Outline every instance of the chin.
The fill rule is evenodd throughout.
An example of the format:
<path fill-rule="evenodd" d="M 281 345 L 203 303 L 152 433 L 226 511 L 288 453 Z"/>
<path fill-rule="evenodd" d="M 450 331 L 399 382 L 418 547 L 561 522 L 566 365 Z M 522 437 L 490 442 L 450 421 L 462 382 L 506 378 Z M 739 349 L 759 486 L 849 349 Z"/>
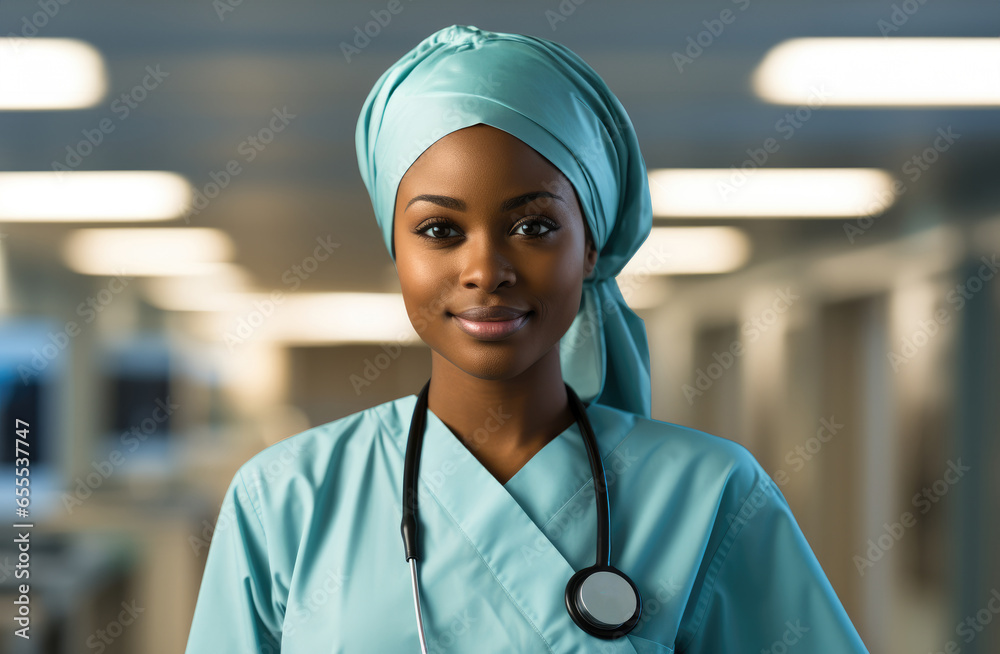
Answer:
<path fill-rule="evenodd" d="M 447 353 L 439 349 L 433 350 L 441 357 L 463 372 L 478 379 L 494 381 L 500 381 L 513 378 L 522 373 L 531 365 L 530 361 L 523 360 L 523 351 L 515 354 L 507 350 L 496 349 L 492 352 L 483 352 L 477 353 L 467 352 L 457 353 L 453 352 Z M 493 345 L 488 342 L 483 345 Z"/>

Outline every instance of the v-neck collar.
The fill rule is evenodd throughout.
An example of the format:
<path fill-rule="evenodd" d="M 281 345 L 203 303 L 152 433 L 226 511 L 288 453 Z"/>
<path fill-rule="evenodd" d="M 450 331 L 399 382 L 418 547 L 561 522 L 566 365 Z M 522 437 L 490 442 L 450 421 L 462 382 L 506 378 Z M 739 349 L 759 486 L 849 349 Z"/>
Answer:
<path fill-rule="evenodd" d="M 418 493 L 421 508 L 436 502 L 474 547 L 496 581 L 553 652 L 577 652 L 582 638 L 589 638 L 572 622 L 563 600 L 565 585 L 575 570 L 545 534 L 542 527 L 590 477 L 588 461 L 578 426 L 573 424 L 539 451 L 504 485 L 497 480 L 434 413 L 428 409 L 419 473 L 421 484 Z M 587 413 L 598 439 L 598 448 L 603 457 L 620 442 L 624 433 L 610 434 L 599 418 L 602 412 L 613 410 L 592 404 Z M 397 400 L 400 451 L 404 451 L 416 395 L 411 395 Z M 627 637 L 610 641 L 599 641 L 609 653 L 635 654 Z M 422 532 L 428 566 L 433 555 L 434 541 L 449 535 Z"/>
<path fill-rule="evenodd" d="M 441 481 L 456 459 L 470 459 L 469 465 L 478 468 L 490 482 L 487 486 L 504 488 L 541 529 L 582 487 L 593 483 L 590 465 L 583 436 L 578 422 L 574 422 L 539 450 L 503 485 L 482 465 L 442 420 L 428 406 L 424 448 L 421 457 L 421 472 L 427 471 L 432 483 Z M 614 451 L 631 429 L 634 421 L 629 421 L 624 430 L 618 411 L 605 406 L 591 403 L 585 409 L 595 435 L 601 457 L 605 459 Z M 413 394 L 400 399 L 406 406 L 399 406 L 401 423 L 407 430 L 403 437 L 405 446 L 405 440 L 417 396 Z M 425 464 L 430 433 L 441 437 L 435 450 L 441 457 L 435 464 Z M 440 467 L 435 474 L 435 465 Z"/>
<path fill-rule="evenodd" d="M 503 485 L 505 489 L 529 515 L 538 527 L 542 528 L 549 520 L 591 476 L 584 440 L 578 423 L 576 421 L 549 442 L 528 461 Z"/>

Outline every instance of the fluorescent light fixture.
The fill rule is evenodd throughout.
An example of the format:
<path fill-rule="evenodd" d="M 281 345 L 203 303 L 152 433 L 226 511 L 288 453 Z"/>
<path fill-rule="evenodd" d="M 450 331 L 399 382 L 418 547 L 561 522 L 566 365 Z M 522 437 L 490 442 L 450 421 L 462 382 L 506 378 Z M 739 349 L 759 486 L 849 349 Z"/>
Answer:
<path fill-rule="evenodd" d="M 368 342 L 373 343 L 389 341 L 416 342 L 420 340 L 410 323 L 401 294 L 393 293 L 312 293 L 292 295 L 276 315 L 274 338 L 289 343 Z"/>
<path fill-rule="evenodd" d="M 108 228 L 104 229 L 79 229 L 70 234 L 63 245 L 63 257 L 68 267 L 79 273 L 93 275 L 158 276 L 185 275 L 203 275 L 222 269 L 218 266 L 231 258 L 234 248 L 228 236 L 220 230 L 208 228 Z"/>
<path fill-rule="evenodd" d="M 95 106 L 104 97 L 107 87 L 104 63 L 100 53 L 92 46 L 80 40 L 63 38 L 12 38 L 0 38 L 0 110 L 54 110 L 77 109 Z"/>
<path fill-rule="evenodd" d="M 798 38 L 785 41 L 771 48 L 752 75 L 754 93 L 766 101 L 779 104 L 808 104 L 818 97 L 824 105 L 859 106 L 999 106 L 1000 99 L 1000 38 L 841 38 Z"/>
<path fill-rule="evenodd" d="M 0 316 L 9 312 L 11 308 L 10 295 L 9 275 L 8 271 L 5 238 L 7 235 L 0 231 Z"/>
<path fill-rule="evenodd" d="M 659 169 L 648 172 L 654 216 L 666 217 L 773 217 L 824 218 L 878 215 L 895 202 L 894 179 L 885 170 L 861 168 L 829 168 L 795 169 L 770 168 L 745 171 L 734 167 L 726 169 Z"/>
<path fill-rule="evenodd" d="M 748 259 L 751 249 L 749 240 L 743 231 L 732 227 L 713 226 L 709 227 L 654 227 L 646 240 L 621 272 L 619 279 L 619 285 L 624 295 L 626 285 L 639 284 L 646 275 L 706 274 L 731 272 L 743 266 Z"/>
<path fill-rule="evenodd" d="M 216 311 L 235 310 L 243 305 L 239 301 L 242 295 L 250 291 L 252 281 L 247 269 L 235 264 L 220 263 L 214 265 L 209 274 L 198 274 L 163 277 L 151 277 L 144 279 L 142 285 L 147 301 L 154 306 L 168 311 Z"/>
<path fill-rule="evenodd" d="M 616 279 L 621 292 L 628 306 L 634 310 L 650 309 L 662 306 L 669 298 L 672 292 L 674 284 L 669 277 L 661 275 L 653 277 L 635 277 L 625 274 L 620 274 Z"/>
<path fill-rule="evenodd" d="M 184 176 L 168 171 L 74 171 L 67 172 L 44 171 L 40 172 L 0 172 L 0 221 L 61 222 L 84 221 L 147 221 L 170 220 L 183 216 L 190 202 L 191 188 Z"/>
<path fill-rule="evenodd" d="M 365 343 L 419 343 L 420 339 L 410 323 L 402 296 L 397 293 L 300 293 L 276 288 L 268 292 L 230 296 L 231 304 L 227 304 L 226 314 L 213 321 L 220 341 L 242 343 L 253 340 L 280 342 L 287 345 Z"/>

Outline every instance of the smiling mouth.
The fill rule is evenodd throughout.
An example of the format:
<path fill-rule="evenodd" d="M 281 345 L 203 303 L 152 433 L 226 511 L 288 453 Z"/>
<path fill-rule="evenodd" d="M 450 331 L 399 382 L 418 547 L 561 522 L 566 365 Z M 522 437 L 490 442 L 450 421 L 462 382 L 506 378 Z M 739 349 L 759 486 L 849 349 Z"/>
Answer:
<path fill-rule="evenodd" d="M 529 312 L 511 320 L 489 321 L 476 321 L 468 320 L 456 315 L 450 316 L 455 320 L 458 327 L 471 336 L 480 340 L 494 341 L 506 338 L 520 330 L 527 321 L 528 317 L 534 312 Z"/>

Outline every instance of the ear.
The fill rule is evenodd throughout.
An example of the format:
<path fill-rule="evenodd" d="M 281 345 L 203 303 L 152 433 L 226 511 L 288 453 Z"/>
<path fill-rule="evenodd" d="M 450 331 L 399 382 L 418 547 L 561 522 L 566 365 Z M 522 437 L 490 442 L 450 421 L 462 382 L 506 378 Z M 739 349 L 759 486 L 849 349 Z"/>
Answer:
<path fill-rule="evenodd" d="M 598 258 L 598 252 L 596 248 L 592 243 L 588 242 L 586 245 L 587 250 L 585 256 L 585 265 L 584 269 L 585 275 L 585 279 L 589 277 L 594 269 Z"/>

